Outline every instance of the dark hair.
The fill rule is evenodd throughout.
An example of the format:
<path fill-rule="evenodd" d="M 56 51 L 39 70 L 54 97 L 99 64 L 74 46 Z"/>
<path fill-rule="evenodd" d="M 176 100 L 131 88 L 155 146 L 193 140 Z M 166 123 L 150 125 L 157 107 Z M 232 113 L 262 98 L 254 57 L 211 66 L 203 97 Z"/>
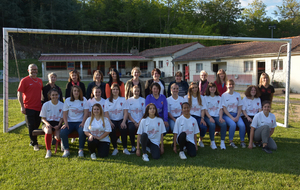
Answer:
<path fill-rule="evenodd" d="M 155 85 L 159 90 L 159 93 L 160 95 L 161 87 L 158 83 L 154 82 L 150 85 L 150 90 L 152 95 L 152 89 Z"/>
<path fill-rule="evenodd" d="M 182 110 L 183 109 L 183 105 L 189 105 L 187 106 L 191 107 L 189 103 L 187 102 L 183 102 L 181 106 Z"/>
<path fill-rule="evenodd" d="M 100 86 L 96 86 L 92 88 L 92 92 L 90 96 L 92 98 L 94 98 L 94 93 L 93 95 L 94 90 L 99 89 L 101 92 L 102 93 L 101 87 Z"/>
<path fill-rule="evenodd" d="M 151 76 L 155 75 L 154 74 L 154 72 L 156 72 L 160 75 L 161 75 L 161 71 L 157 68 L 154 68 L 151 72 Z"/>
<path fill-rule="evenodd" d="M 253 97 L 257 98 L 261 96 L 261 94 L 257 86 L 253 85 L 249 85 L 251 86 L 248 86 L 244 94 L 245 94 L 246 97 L 249 98 L 252 96 L 251 93 L 252 88 L 255 88 L 256 92 L 255 96 Z"/>
<path fill-rule="evenodd" d="M 113 82 L 112 76 L 112 72 L 115 72 L 117 76 L 117 82 L 119 86 L 121 86 L 123 82 L 121 81 L 120 80 L 119 72 L 114 68 L 112 68 L 109 73 L 109 83 L 108 81 L 109 86 L 111 86 Z"/>
<path fill-rule="evenodd" d="M 48 100 L 51 100 L 50 96 L 51 98 L 51 93 L 53 92 L 57 92 L 59 96 L 59 92 L 56 88 L 52 88 L 47 94 L 48 98 Z"/>
<path fill-rule="evenodd" d="M 79 91 L 79 98 L 77 98 L 81 101 L 83 101 L 83 95 L 82 91 L 80 87 L 76 85 L 75 85 L 71 87 L 71 92 L 70 101 L 72 101 L 72 103 L 75 99 L 74 94 L 73 96 L 73 91 L 76 87 Z"/>
<path fill-rule="evenodd" d="M 207 87 L 205 93 L 206 96 L 210 96 L 210 93 L 209 88 L 211 87 L 215 87 L 216 88 L 215 95 L 217 95 L 217 96 L 221 94 L 218 92 L 218 90 L 216 84 L 212 82 L 210 82 Z"/>
<path fill-rule="evenodd" d="M 111 90 L 110 88 L 111 94 L 109 98 L 109 101 L 112 102 L 113 102 L 113 98 L 112 89 L 115 87 L 117 87 L 119 91 L 119 97 L 121 97 L 120 86 L 117 84 L 115 83 L 111 85 Z"/>
<path fill-rule="evenodd" d="M 95 78 L 98 73 L 101 77 L 101 81 L 100 79 L 101 83 L 103 80 L 103 73 L 99 70 L 95 70 L 97 71 L 94 71 L 93 77 L 93 81 L 95 81 Z"/>
<path fill-rule="evenodd" d="M 177 71 L 175 74 L 175 76 L 179 76 L 182 77 L 183 76 L 181 71 Z"/>
<path fill-rule="evenodd" d="M 72 82 L 72 75 L 75 74 L 77 75 L 77 81 L 80 82 L 80 76 L 78 71 L 77 70 L 73 70 L 69 72 L 69 77 L 68 82 Z"/>
<path fill-rule="evenodd" d="M 262 102 L 262 107 L 266 104 L 267 104 L 271 105 L 271 101 L 267 100 L 266 100 Z"/>
<path fill-rule="evenodd" d="M 156 111 L 155 114 L 156 117 L 159 117 L 157 109 L 158 108 L 154 105 L 156 104 L 150 103 L 146 106 L 145 111 L 145 112 L 142 118 L 146 119 L 149 115 L 149 112 L 150 106 L 154 106 Z"/>
<path fill-rule="evenodd" d="M 225 74 L 224 81 L 226 83 L 228 79 L 227 80 L 227 76 L 225 70 L 221 69 L 219 69 L 217 73 L 217 77 L 216 82 L 219 84 L 223 83 L 222 82 L 219 75 L 221 74 Z"/>

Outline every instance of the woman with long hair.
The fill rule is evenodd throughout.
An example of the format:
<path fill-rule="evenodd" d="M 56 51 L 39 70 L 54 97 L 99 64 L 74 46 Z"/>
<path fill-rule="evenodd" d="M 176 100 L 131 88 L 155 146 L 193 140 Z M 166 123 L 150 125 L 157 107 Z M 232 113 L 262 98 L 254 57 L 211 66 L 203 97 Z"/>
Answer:
<path fill-rule="evenodd" d="M 97 103 L 101 105 L 103 110 L 105 105 L 105 100 L 106 99 L 102 98 L 102 92 L 101 88 L 102 87 L 96 86 L 92 89 L 92 93 L 90 99 L 88 99 L 89 108 L 89 112 L 92 112 L 92 106 Z"/>
<path fill-rule="evenodd" d="M 101 92 L 101 97 L 104 99 L 106 99 L 106 95 L 105 90 L 106 83 L 103 82 L 103 74 L 100 70 L 96 70 L 93 75 L 93 82 L 89 83 L 87 88 L 86 97 L 87 99 L 91 98 L 92 90 L 96 86 L 100 88 L 102 93 Z"/>
<path fill-rule="evenodd" d="M 129 98 L 134 96 L 133 92 L 133 88 L 136 84 L 139 87 L 140 91 L 140 92 L 139 96 L 145 98 L 145 85 L 143 81 L 139 79 L 140 75 L 141 75 L 141 71 L 139 67 L 134 67 L 131 71 L 131 76 L 132 74 L 133 78 L 127 81 L 125 85 L 125 99 L 129 99 Z"/>
<path fill-rule="evenodd" d="M 109 76 L 109 81 L 110 82 L 106 83 L 105 91 L 107 100 L 109 97 L 110 99 L 111 93 L 111 88 L 112 84 L 118 84 L 120 89 L 120 95 L 121 97 L 125 97 L 125 87 L 123 82 L 121 81 L 120 80 L 119 72 L 114 68 L 113 67 L 110 71 Z"/>
<path fill-rule="evenodd" d="M 262 102 L 266 100 L 270 101 L 272 103 L 274 93 L 275 93 L 274 87 L 271 85 L 270 84 L 270 78 L 268 74 L 266 73 L 262 73 L 260 77 L 258 88 L 261 94 L 260 98 Z"/>
<path fill-rule="evenodd" d="M 218 91 L 220 94 L 220 96 L 227 91 L 226 83 L 228 79 L 227 80 L 227 76 L 225 70 L 221 69 L 217 72 L 217 78 L 215 82 L 214 83 L 216 84 Z"/>
<path fill-rule="evenodd" d="M 83 95 L 85 98 L 86 94 L 86 91 L 84 83 L 80 82 L 80 76 L 78 71 L 77 70 L 73 70 L 69 72 L 69 76 L 67 86 L 66 84 L 65 99 L 66 99 L 71 96 L 71 90 L 72 86 L 74 86 L 75 85 L 80 87 Z"/>

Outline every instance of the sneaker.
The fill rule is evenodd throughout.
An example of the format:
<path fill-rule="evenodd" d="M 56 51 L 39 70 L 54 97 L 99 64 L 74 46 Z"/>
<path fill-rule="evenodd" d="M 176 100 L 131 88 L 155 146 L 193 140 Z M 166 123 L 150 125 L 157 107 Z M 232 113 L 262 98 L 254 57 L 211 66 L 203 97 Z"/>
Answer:
<path fill-rule="evenodd" d="M 185 155 L 184 151 L 180 151 L 179 153 L 179 157 L 182 159 L 187 159 L 186 155 Z"/>
<path fill-rule="evenodd" d="M 144 161 L 148 162 L 149 160 L 148 155 L 147 154 L 143 154 L 142 157 L 143 161 Z"/>
<path fill-rule="evenodd" d="M 146 151 L 150 154 L 151 153 L 151 149 L 148 147 L 146 147 Z"/>
<path fill-rule="evenodd" d="M 122 140 L 121 142 L 120 138 L 118 138 L 117 141 L 118 144 L 122 144 Z"/>
<path fill-rule="evenodd" d="M 229 145 L 234 148 L 239 148 L 232 142 L 231 141 Z"/>
<path fill-rule="evenodd" d="M 199 140 L 198 143 L 198 147 L 199 145 L 202 149 L 204 147 L 204 143 L 203 142 Z"/>
<path fill-rule="evenodd" d="M 84 157 L 84 153 L 83 150 L 79 150 L 78 153 L 78 157 Z"/>
<path fill-rule="evenodd" d="M 269 154 L 273 153 L 272 152 L 268 147 L 269 146 L 266 146 L 262 148 L 262 150 Z"/>
<path fill-rule="evenodd" d="M 130 155 L 130 153 L 126 147 L 123 151 L 124 154 L 129 155 Z"/>
<path fill-rule="evenodd" d="M 187 149 L 185 145 L 183 148 L 184 153 L 185 152 L 187 152 Z"/>
<path fill-rule="evenodd" d="M 131 154 L 135 154 L 136 153 L 136 149 L 133 145 L 130 152 Z"/>
<path fill-rule="evenodd" d="M 91 155 L 91 159 L 94 160 L 96 160 L 96 153 L 92 153 Z"/>
<path fill-rule="evenodd" d="M 77 140 L 74 138 L 73 138 L 71 139 L 71 143 L 73 143 Z"/>
<path fill-rule="evenodd" d="M 47 150 L 47 152 L 45 158 L 50 158 L 52 154 L 51 151 L 52 150 Z"/>
<path fill-rule="evenodd" d="M 118 151 L 119 150 L 115 148 L 113 152 L 112 151 L 112 156 L 113 156 L 117 155 Z"/>
<path fill-rule="evenodd" d="M 240 144 L 242 148 L 246 148 L 246 144 L 243 142 L 240 143 Z"/>
<path fill-rule="evenodd" d="M 221 142 L 220 146 L 221 150 L 226 150 L 226 147 L 224 141 L 221 141 Z"/>
<path fill-rule="evenodd" d="M 252 146 L 254 149 L 256 146 L 254 142 Z"/>
<path fill-rule="evenodd" d="M 63 157 L 65 158 L 69 156 L 70 154 L 71 153 L 67 150 L 64 150 L 64 152 L 62 156 Z"/>
<path fill-rule="evenodd" d="M 213 150 L 217 149 L 217 147 L 215 143 L 215 141 L 211 141 L 211 145 L 210 146 Z"/>
<path fill-rule="evenodd" d="M 33 147 L 34 151 L 39 151 L 40 150 L 38 145 L 34 145 L 34 149 Z"/>

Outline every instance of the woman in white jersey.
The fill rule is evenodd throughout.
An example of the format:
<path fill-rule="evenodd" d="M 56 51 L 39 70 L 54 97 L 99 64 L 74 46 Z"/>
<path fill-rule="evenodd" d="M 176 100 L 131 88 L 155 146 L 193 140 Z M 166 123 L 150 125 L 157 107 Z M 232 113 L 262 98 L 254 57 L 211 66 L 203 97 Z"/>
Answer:
<path fill-rule="evenodd" d="M 109 122 L 107 118 L 105 117 L 104 116 L 104 112 L 101 105 L 97 103 L 92 106 L 92 112 L 91 117 L 87 118 L 83 130 L 86 136 L 88 136 L 88 148 L 91 154 L 91 159 L 95 160 L 96 156 L 95 149 L 97 149 L 98 155 L 99 157 L 103 158 L 108 156 L 109 152 L 110 140 L 108 135 L 109 135 L 112 130 Z"/>
<path fill-rule="evenodd" d="M 263 111 L 260 112 L 255 115 L 252 121 L 251 125 L 250 138 L 250 142 L 248 148 L 252 150 L 253 141 L 261 141 L 263 146 L 262 150 L 266 152 L 267 153 L 272 153 L 271 149 L 272 150 L 277 150 L 277 146 L 275 142 L 271 137 L 274 132 L 276 125 L 277 127 L 275 115 L 271 113 L 270 112 L 271 106 L 271 102 L 267 100 L 263 102 L 262 103 L 262 107 Z"/>
<path fill-rule="evenodd" d="M 212 82 L 210 82 L 206 90 L 203 102 L 204 102 L 206 108 L 205 113 L 206 111 L 205 121 L 209 127 L 209 132 L 211 143 L 211 148 L 213 149 L 217 149 L 214 138 L 215 136 L 215 131 L 216 125 L 220 127 L 221 129 L 221 141 L 220 148 L 222 149 L 226 149 L 225 143 L 225 139 L 227 128 L 226 122 L 223 118 L 223 112 L 221 98 L 219 95 L 216 84 Z"/>
<path fill-rule="evenodd" d="M 78 156 L 80 157 L 84 157 L 83 149 L 85 143 L 86 137 L 83 131 L 84 124 L 88 116 L 89 109 L 87 101 L 85 97 L 84 97 L 80 87 L 76 85 L 71 87 L 71 97 L 67 98 L 64 103 L 63 109 L 63 113 L 64 125 L 62 126 L 60 134 L 62 141 L 64 149 L 64 152 L 62 157 L 67 157 L 70 155 L 69 148 L 68 135 L 74 131 L 76 130 L 78 132 L 79 138 L 79 147 Z"/>
<path fill-rule="evenodd" d="M 104 110 L 105 103 L 105 99 L 103 97 L 102 99 L 102 94 L 101 87 L 95 86 L 92 90 L 91 98 L 88 101 L 89 107 L 89 111 L 91 114 L 92 110 L 92 106 L 97 103 L 101 105 L 103 110 Z"/>
<path fill-rule="evenodd" d="M 240 139 L 241 143 L 240 144 L 242 148 L 246 148 L 246 144 L 244 143 L 245 131 L 245 125 L 241 117 L 241 112 L 243 103 L 242 102 L 241 97 L 239 93 L 234 91 L 234 88 L 235 82 L 231 79 L 226 82 L 227 86 L 227 90 L 222 96 L 222 103 L 223 109 L 224 115 L 223 113 L 223 118 L 226 122 L 226 123 L 229 127 L 229 140 L 230 146 L 234 148 L 239 148 L 234 144 L 233 139 L 237 125 L 239 127 L 239 131 Z"/>
<path fill-rule="evenodd" d="M 242 111 L 243 115 L 242 118 L 244 123 L 246 127 L 246 131 L 248 136 L 249 142 L 250 140 L 250 133 L 251 123 L 255 115 L 262 110 L 261 101 L 259 97 L 260 97 L 260 92 L 257 86 L 251 85 L 246 89 L 245 94 L 245 96 L 242 101 L 243 103 Z"/>
<path fill-rule="evenodd" d="M 141 97 L 140 96 L 140 89 L 138 85 L 132 86 L 133 96 L 126 100 L 129 106 L 128 115 L 128 125 L 129 135 L 132 147 L 130 152 L 133 153 L 137 152 L 136 151 L 135 142 L 135 135 L 139 125 L 139 123 L 143 116 L 145 112 L 145 98 Z"/>
<path fill-rule="evenodd" d="M 206 109 L 205 105 L 202 100 L 203 98 L 200 94 L 199 88 L 197 84 L 197 83 L 192 82 L 189 87 L 188 93 L 185 97 L 187 103 L 188 102 L 191 107 L 191 112 L 190 110 L 191 116 L 193 116 L 197 121 L 198 125 L 200 129 L 200 137 L 198 143 L 198 144 L 200 147 L 204 147 L 204 143 L 202 141 L 203 137 L 204 137 L 207 130 L 207 125 L 205 121 L 204 122 L 205 110 Z"/>
<path fill-rule="evenodd" d="M 151 103 L 146 106 L 145 115 L 144 113 L 143 118 L 140 123 L 139 126 L 137 133 L 138 134 L 137 141 L 137 147 L 136 154 L 137 156 L 141 156 L 140 147 L 140 143 L 142 146 L 142 153 L 143 151 L 142 159 L 145 161 L 149 161 L 149 159 L 146 151 L 151 152 L 152 158 L 157 159 L 159 159 L 161 154 L 165 153 L 164 152 L 163 135 L 166 131 L 164 123 L 164 121 L 159 117 L 157 109 L 155 105 L 156 104 Z"/>
<path fill-rule="evenodd" d="M 117 146 L 117 136 L 116 131 L 119 130 L 121 135 L 123 148 L 123 153 L 129 155 L 130 155 L 130 153 L 127 148 L 127 127 L 126 123 L 128 116 L 128 110 L 129 108 L 127 102 L 124 97 L 121 97 L 120 86 L 116 83 L 115 83 L 111 85 L 111 93 L 110 91 L 111 96 L 105 101 L 105 117 L 107 117 L 109 121 L 112 128 L 112 132 L 110 134 L 111 141 L 113 145 L 114 150 L 112 154 L 113 156 L 117 155 L 118 151 Z"/>
<path fill-rule="evenodd" d="M 196 119 L 190 115 L 190 105 L 186 102 L 185 101 L 182 105 L 182 112 L 183 114 L 176 120 L 174 129 L 173 134 L 174 132 L 174 145 L 173 150 L 176 154 L 177 152 L 176 141 L 179 145 L 180 149 L 179 155 L 181 159 L 187 159 L 187 158 L 183 150 L 184 146 L 187 150 L 187 154 L 192 157 L 195 157 L 198 149 L 197 144 L 197 135 L 199 132 L 199 128 Z"/>
<path fill-rule="evenodd" d="M 50 99 L 50 100 L 44 103 L 42 107 L 42 109 L 40 113 L 40 118 L 41 116 L 43 124 L 42 128 L 45 133 L 45 141 L 47 152 L 45 158 L 47 158 L 51 157 L 52 153 L 51 152 L 51 148 L 52 134 L 53 132 L 56 140 L 60 140 L 60 139 L 59 135 L 63 120 L 63 104 L 59 99 L 59 94 L 58 90 L 54 89 L 53 89 L 48 92 Z"/>

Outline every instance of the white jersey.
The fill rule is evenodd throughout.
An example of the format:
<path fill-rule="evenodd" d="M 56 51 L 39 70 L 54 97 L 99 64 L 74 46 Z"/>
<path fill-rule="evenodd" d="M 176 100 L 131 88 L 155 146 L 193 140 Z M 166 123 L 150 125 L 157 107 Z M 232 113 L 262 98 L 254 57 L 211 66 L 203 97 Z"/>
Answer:
<path fill-rule="evenodd" d="M 260 98 L 254 98 L 253 100 L 249 98 L 245 97 L 244 97 L 242 101 L 243 103 L 242 110 L 245 110 L 248 116 L 252 116 L 256 115 L 259 111 L 259 109 L 262 109 L 261 101 Z"/>
<path fill-rule="evenodd" d="M 221 110 L 222 108 L 222 104 L 221 97 L 219 96 L 213 96 L 215 97 L 209 96 L 204 96 L 203 104 L 205 104 L 206 109 L 208 112 L 210 116 L 215 117 L 219 117 L 220 108 Z"/>
<path fill-rule="evenodd" d="M 265 115 L 262 110 L 261 112 L 257 113 L 254 117 L 251 124 L 252 127 L 257 128 L 261 127 L 265 125 L 269 126 L 271 128 L 275 128 L 277 126 L 276 119 L 275 115 L 271 113 L 270 112 L 268 117 L 265 116 Z"/>
<path fill-rule="evenodd" d="M 92 98 L 88 100 L 89 108 L 89 112 L 92 112 L 92 106 L 97 103 L 101 105 L 104 112 L 105 103 L 105 99 L 103 98 L 102 97 L 100 101 L 98 101 L 94 98 Z"/>
<path fill-rule="evenodd" d="M 89 117 L 85 122 L 83 130 L 85 132 L 89 132 L 94 136 L 99 137 L 106 132 L 110 132 L 112 131 L 110 123 L 108 119 L 109 118 L 104 117 L 105 128 L 104 126 L 101 118 L 98 120 L 97 120 L 94 118 L 91 124 L 91 128 L 90 126 L 89 128 L 90 124 L 91 117 Z M 109 135 L 108 135 L 102 139 L 100 139 L 100 141 L 105 142 L 110 142 Z"/>
<path fill-rule="evenodd" d="M 241 97 L 239 93 L 234 91 L 232 95 L 227 92 L 226 92 L 224 93 L 223 93 L 221 98 L 222 102 L 222 106 L 227 108 L 227 111 L 231 113 L 237 113 L 238 107 L 238 106 L 242 106 L 243 105 Z"/>
<path fill-rule="evenodd" d="M 85 97 L 83 97 L 83 101 L 78 100 L 70 101 L 70 97 L 65 100 L 63 108 L 63 111 L 68 111 L 68 117 L 67 121 L 70 122 L 81 122 L 83 121 L 84 111 L 86 108 L 88 111 L 89 107 L 87 101 Z"/>
<path fill-rule="evenodd" d="M 141 97 L 140 97 L 137 99 L 133 98 L 135 97 L 130 97 L 127 101 L 129 108 L 128 112 L 134 120 L 134 121 L 138 123 L 142 118 L 145 112 L 145 98 Z M 128 121 L 128 122 L 132 122 L 129 118 Z"/>
<path fill-rule="evenodd" d="M 203 99 L 204 99 L 202 95 L 200 95 L 202 102 L 202 106 L 198 104 L 198 102 L 197 97 L 193 97 L 192 95 L 192 103 L 191 107 L 190 114 L 193 115 L 201 117 L 201 111 L 206 109 L 205 104 L 203 101 Z M 184 97 L 186 102 L 188 102 L 188 95 L 187 95 Z"/>
<path fill-rule="evenodd" d="M 129 107 L 128 104 L 125 98 L 123 97 L 118 97 L 117 99 L 113 99 L 113 102 L 110 102 L 109 99 L 106 99 L 105 104 L 105 112 L 108 112 L 109 114 L 110 119 L 115 121 L 119 121 L 119 120 L 123 119 L 124 111 L 124 109 L 127 109 L 128 111 Z"/>
<path fill-rule="evenodd" d="M 42 107 L 40 114 L 40 117 L 46 118 L 47 121 L 57 121 L 59 122 L 62 117 L 63 119 L 63 107 L 64 103 L 60 102 L 60 101 L 55 105 L 50 101 L 45 102 Z"/>
<path fill-rule="evenodd" d="M 158 146 L 159 146 L 161 138 L 161 134 L 165 133 L 166 131 L 165 127 L 164 122 L 161 118 L 156 117 L 152 119 L 149 117 L 145 118 L 147 119 L 142 119 L 139 126 L 137 133 L 138 134 L 146 133 L 148 135 L 148 139 L 154 144 Z"/>
<path fill-rule="evenodd" d="M 190 116 L 190 118 L 186 118 L 183 115 L 176 119 L 176 120 L 174 128 L 173 133 L 178 134 L 177 139 L 178 142 L 178 136 L 183 132 L 187 133 L 186 134 L 186 140 L 194 144 L 195 144 L 194 135 L 199 133 L 200 132 L 199 129 L 197 122 L 197 121 L 194 117 Z"/>
<path fill-rule="evenodd" d="M 179 96 L 178 97 L 176 100 L 171 96 L 167 98 L 168 106 L 168 112 L 174 117 L 178 117 L 180 116 L 182 112 L 182 108 L 181 106 L 184 101 L 185 103 L 185 99 L 183 97 Z"/>

